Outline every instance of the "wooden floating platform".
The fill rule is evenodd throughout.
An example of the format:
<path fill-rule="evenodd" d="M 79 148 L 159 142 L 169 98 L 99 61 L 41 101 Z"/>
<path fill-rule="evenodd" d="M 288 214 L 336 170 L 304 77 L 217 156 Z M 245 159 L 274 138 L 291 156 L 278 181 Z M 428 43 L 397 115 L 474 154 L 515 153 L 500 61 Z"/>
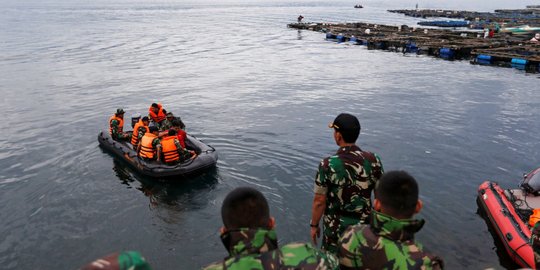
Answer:
<path fill-rule="evenodd" d="M 478 12 L 458 10 L 413 9 L 389 10 L 389 12 L 403 14 L 407 16 L 424 18 L 439 17 L 468 20 L 472 22 L 485 22 L 502 24 L 510 26 L 525 25 L 523 24 L 534 25 L 540 25 L 540 10 L 532 8 L 527 9 L 511 10 L 495 10 L 495 12 Z"/>
<path fill-rule="evenodd" d="M 442 29 L 413 28 L 406 25 L 396 26 L 365 23 L 347 23 L 337 24 L 315 23 L 294 23 L 288 25 L 289 28 L 310 30 L 325 33 L 327 39 L 359 45 L 365 45 L 369 49 L 377 49 L 404 53 L 424 54 L 449 60 L 470 60 L 474 64 L 478 64 L 514 67 L 532 72 L 540 72 L 540 42 L 535 43 L 528 41 L 529 36 L 516 36 L 509 33 L 496 33 L 493 38 L 483 38 L 483 33 L 471 30 L 463 30 L 459 31 Z"/>

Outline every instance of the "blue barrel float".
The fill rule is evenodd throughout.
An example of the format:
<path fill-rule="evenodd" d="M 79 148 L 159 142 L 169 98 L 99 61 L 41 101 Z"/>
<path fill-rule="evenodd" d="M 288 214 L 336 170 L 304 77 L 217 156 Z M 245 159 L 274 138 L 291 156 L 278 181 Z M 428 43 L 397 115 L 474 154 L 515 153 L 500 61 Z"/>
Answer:
<path fill-rule="evenodd" d="M 358 44 L 358 39 L 356 37 L 352 36 L 349 41 L 350 43 L 355 45 Z"/>
<path fill-rule="evenodd" d="M 449 48 L 440 48 L 439 53 L 440 57 L 444 59 L 453 59 L 454 57 L 454 50 L 453 50 Z"/>
<path fill-rule="evenodd" d="M 406 44 L 405 51 L 408 53 L 418 53 L 418 48 L 414 42 L 410 42 Z"/>
<path fill-rule="evenodd" d="M 528 60 L 524 59 L 517 58 L 513 58 L 511 61 L 511 65 L 512 67 L 517 69 L 524 70 L 528 62 Z"/>
<path fill-rule="evenodd" d="M 336 35 L 331 33 L 326 33 L 326 39 L 336 39 Z"/>
<path fill-rule="evenodd" d="M 492 56 L 488 55 L 485 55 L 481 54 L 477 56 L 476 61 L 479 64 L 490 65 L 492 60 Z"/>
<path fill-rule="evenodd" d="M 341 43 L 341 42 L 345 42 L 345 38 L 346 39 L 344 35 L 342 34 L 340 34 L 336 36 L 337 40 L 337 41 Z"/>

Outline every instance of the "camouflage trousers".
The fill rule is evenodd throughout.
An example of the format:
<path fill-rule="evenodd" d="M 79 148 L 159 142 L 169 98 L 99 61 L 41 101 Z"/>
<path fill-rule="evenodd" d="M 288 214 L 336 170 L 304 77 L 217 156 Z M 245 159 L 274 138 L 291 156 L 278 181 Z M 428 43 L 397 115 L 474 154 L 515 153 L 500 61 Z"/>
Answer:
<path fill-rule="evenodd" d="M 322 244 L 321 248 L 335 255 L 337 254 L 338 250 L 338 241 L 340 237 L 346 229 L 350 226 L 360 224 L 360 223 L 364 224 L 367 222 L 367 218 L 362 223 L 362 219 L 355 217 L 331 215 L 325 215 L 323 219 L 323 233 Z"/>

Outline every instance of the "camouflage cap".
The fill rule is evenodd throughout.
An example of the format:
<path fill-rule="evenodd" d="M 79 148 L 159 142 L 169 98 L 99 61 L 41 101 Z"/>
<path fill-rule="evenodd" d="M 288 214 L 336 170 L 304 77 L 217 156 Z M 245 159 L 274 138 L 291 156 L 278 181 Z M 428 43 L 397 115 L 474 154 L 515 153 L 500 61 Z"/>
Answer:
<path fill-rule="evenodd" d="M 116 114 L 124 114 L 125 112 L 122 108 L 118 108 L 116 111 Z"/>
<path fill-rule="evenodd" d="M 171 112 L 169 112 L 165 115 L 168 117 L 174 117 L 173 113 Z"/>

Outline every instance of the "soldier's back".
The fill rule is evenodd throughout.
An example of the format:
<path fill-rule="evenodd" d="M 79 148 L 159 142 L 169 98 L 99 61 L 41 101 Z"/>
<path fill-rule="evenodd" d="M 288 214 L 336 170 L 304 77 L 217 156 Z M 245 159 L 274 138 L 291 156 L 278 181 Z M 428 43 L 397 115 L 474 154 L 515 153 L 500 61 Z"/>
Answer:
<path fill-rule="evenodd" d="M 294 270 L 298 269 L 307 270 L 339 270 L 339 264 L 336 257 L 326 252 L 317 249 L 310 244 L 306 243 L 290 243 L 279 248 L 266 252 L 255 254 L 239 255 L 227 258 L 223 261 L 212 264 L 204 268 L 206 270 L 246 270 L 244 269 L 255 270 L 259 269 L 262 270 L 270 269 L 277 270 Z"/>

